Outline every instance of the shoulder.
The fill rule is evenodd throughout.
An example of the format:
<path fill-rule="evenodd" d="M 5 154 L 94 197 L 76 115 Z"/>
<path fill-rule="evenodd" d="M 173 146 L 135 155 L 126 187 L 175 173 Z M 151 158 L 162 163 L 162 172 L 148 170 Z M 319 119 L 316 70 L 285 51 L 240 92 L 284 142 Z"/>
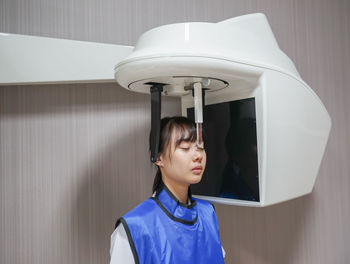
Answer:
<path fill-rule="evenodd" d="M 151 197 L 147 199 L 128 212 L 116 221 L 115 229 L 121 222 L 125 227 L 127 223 L 136 222 L 136 224 L 138 219 L 143 218 L 150 216 L 155 209 L 156 208 L 156 204 Z"/>
<path fill-rule="evenodd" d="M 216 218 L 216 214 L 214 205 L 210 202 L 205 200 L 202 200 L 197 198 L 193 198 L 193 200 L 195 200 L 198 207 L 198 210 L 203 214 L 207 216 L 215 216 Z"/>
<path fill-rule="evenodd" d="M 191 199 L 195 200 L 198 205 L 198 206 L 207 208 L 215 211 L 215 207 L 214 206 L 211 202 L 204 200 L 196 198 L 193 198 Z"/>
<path fill-rule="evenodd" d="M 123 217 L 141 216 L 146 216 L 151 214 L 150 210 L 151 211 L 154 210 L 156 208 L 156 204 L 154 200 L 152 198 L 148 198 L 148 199 L 144 201 L 134 208 L 124 215 Z"/>

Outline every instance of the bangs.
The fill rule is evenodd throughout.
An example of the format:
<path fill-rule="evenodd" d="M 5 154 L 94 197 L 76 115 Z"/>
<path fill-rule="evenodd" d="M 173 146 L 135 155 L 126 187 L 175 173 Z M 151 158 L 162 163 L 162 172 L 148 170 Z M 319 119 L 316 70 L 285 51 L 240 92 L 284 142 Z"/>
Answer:
<path fill-rule="evenodd" d="M 178 125 L 178 124 L 174 126 L 173 135 L 175 143 L 175 148 L 177 148 L 183 141 L 187 142 L 191 142 L 193 143 L 196 141 L 197 137 L 196 129 L 194 125 L 190 125 L 184 124 Z"/>

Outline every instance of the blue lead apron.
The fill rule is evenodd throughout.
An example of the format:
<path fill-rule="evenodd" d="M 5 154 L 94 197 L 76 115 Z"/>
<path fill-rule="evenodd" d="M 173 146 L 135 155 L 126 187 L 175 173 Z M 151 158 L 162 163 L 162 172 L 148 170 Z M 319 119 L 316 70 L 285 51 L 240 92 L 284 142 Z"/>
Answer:
<path fill-rule="evenodd" d="M 119 219 L 116 225 L 122 223 L 126 231 L 136 264 L 156 264 L 160 263 L 173 264 L 202 263 L 219 264 L 224 262 L 218 229 L 217 218 L 213 206 L 208 202 L 199 199 L 193 198 L 189 195 L 191 201 L 191 205 L 186 205 L 178 201 L 166 186 L 162 185 L 155 195 L 142 203 Z"/>

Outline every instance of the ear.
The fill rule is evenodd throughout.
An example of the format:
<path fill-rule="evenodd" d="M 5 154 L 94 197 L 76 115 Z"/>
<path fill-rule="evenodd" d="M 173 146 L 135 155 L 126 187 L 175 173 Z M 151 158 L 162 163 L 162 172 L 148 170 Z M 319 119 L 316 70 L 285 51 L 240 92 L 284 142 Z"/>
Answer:
<path fill-rule="evenodd" d="M 163 167 L 164 166 L 163 162 L 163 158 L 161 154 L 158 154 L 157 161 L 153 163 L 156 165 L 160 167 Z"/>

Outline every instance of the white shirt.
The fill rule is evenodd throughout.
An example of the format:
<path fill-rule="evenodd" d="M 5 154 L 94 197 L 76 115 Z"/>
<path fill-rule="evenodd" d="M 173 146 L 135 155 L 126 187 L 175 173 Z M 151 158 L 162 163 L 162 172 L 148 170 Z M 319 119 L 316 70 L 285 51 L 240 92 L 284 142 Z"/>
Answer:
<path fill-rule="evenodd" d="M 119 224 L 112 234 L 111 237 L 111 242 L 110 255 L 111 257 L 110 264 L 135 264 L 134 256 L 133 255 L 129 242 L 126 232 L 123 225 Z M 224 259 L 226 254 L 224 249 L 222 246 L 222 251 Z"/>

